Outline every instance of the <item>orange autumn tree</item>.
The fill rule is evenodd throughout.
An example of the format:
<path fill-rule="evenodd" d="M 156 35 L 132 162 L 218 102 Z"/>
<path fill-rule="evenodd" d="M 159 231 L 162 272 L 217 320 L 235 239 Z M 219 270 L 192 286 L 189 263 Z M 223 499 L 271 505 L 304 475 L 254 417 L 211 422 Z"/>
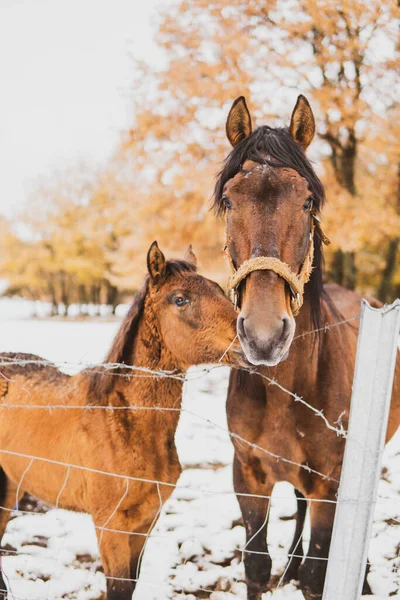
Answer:
<path fill-rule="evenodd" d="M 27 209 L 10 222 L 0 219 L 0 277 L 6 281 L 6 293 L 10 295 L 21 295 L 30 299 L 51 302 L 53 315 L 58 313 L 58 305 L 62 302 L 66 311 L 71 303 L 88 304 L 109 304 L 115 308 L 121 300 L 124 292 L 132 292 L 141 282 L 145 265 L 122 264 L 120 251 L 125 239 L 134 232 L 134 223 L 131 219 L 132 190 L 118 181 L 117 175 L 110 170 L 98 173 L 90 169 L 79 167 L 58 173 L 38 186 L 31 195 Z"/>
<path fill-rule="evenodd" d="M 399 9 L 392 3 L 383 3 L 377 0 L 344 0 L 337 5 L 327 0 L 266 1 L 238 0 L 209 2 L 205 0 L 180 1 L 160 13 L 157 39 L 164 56 L 164 64 L 159 69 L 137 64 L 132 128 L 123 141 L 119 157 L 125 173 L 137 190 L 137 202 L 134 208 L 140 221 L 144 223 L 143 241 L 158 235 L 173 250 L 190 241 L 194 242 L 204 262 L 221 273 L 222 263 L 214 264 L 223 240 L 223 228 L 207 211 L 213 186 L 213 178 L 229 148 L 224 131 L 224 122 L 231 102 L 240 94 L 247 96 L 257 123 L 276 124 L 288 119 L 298 93 L 306 93 L 316 113 L 319 136 L 312 151 L 318 158 L 330 203 L 326 214 L 327 228 L 334 241 L 327 261 L 331 278 L 351 288 L 356 286 L 365 291 L 381 291 L 382 298 L 393 292 L 397 276 L 396 266 L 398 209 L 393 196 L 398 181 L 397 168 L 393 162 L 398 154 L 399 136 L 392 126 L 396 100 L 393 93 L 399 83 L 400 63 L 398 51 Z M 390 132 L 390 150 L 384 142 Z"/>

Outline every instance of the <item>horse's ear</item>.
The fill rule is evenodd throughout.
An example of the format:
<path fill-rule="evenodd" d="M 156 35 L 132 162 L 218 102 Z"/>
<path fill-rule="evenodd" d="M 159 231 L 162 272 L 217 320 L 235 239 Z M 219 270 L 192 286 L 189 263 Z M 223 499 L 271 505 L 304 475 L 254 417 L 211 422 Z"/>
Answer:
<path fill-rule="evenodd" d="M 291 120 L 289 128 L 290 133 L 294 140 L 301 146 L 304 151 L 308 148 L 315 134 L 315 122 L 313 113 L 310 105 L 307 99 L 303 95 L 299 95 L 291 117 Z"/>
<path fill-rule="evenodd" d="M 164 256 L 158 246 L 157 241 L 154 241 L 151 245 L 148 252 L 147 257 L 147 263 L 148 271 L 152 283 L 157 284 L 161 282 L 165 277 L 166 273 L 166 261 Z"/>
<path fill-rule="evenodd" d="M 197 258 L 194 252 L 191 243 L 186 250 L 184 256 L 184 260 L 189 263 L 190 263 L 195 267 L 197 267 Z"/>
<path fill-rule="evenodd" d="M 248 136 L 252 131 L 251 117 L 244 97 L 240 95 L 234 102 L 229 113 L 226 124 L 226 134 L 230 143 L 233 147 Z"/>

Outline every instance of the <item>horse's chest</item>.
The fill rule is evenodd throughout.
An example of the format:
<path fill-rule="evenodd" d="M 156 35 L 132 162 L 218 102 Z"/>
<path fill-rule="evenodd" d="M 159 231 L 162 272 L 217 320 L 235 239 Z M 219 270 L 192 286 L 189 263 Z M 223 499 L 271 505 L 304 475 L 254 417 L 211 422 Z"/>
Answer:
<path fill-rule="evenodd" d="M 263 443 L 260 445 L 276 456 L 289 459 L 296 462 L 303 461 L 306 454 L 304 440 L 307 435 L 307 431 L 303 424 L 299 423 L 295 413 L 289 406 L 276 403 L 269 403 L 263 422 L 264 423 L 263 432 L 261 436 Z"/>
<path fill-rule="evenodd" d="M 181 472 L 181 468 L 174 440 L 174 436 L 166 432 L 160 431 L 157 436 L 152 436 L 148 441 L 143 443 L 139 446 L 131 443 L 129 447 L 125 449 L 125 457 L 129 456 L 126 466 L 126 473 L 133 477 L 142 477 L 143 479 L 163 482 L 175 484 L 179 477 Z"/>
<path fill-rule="evenodd" d="M 268 480 L 273 484 L 283 480 L 288 481 L 296 487 L 306 493 L 312 485 L 312 477 L 308 469 L 312 469 L 330 476 L 337 476 L 336 469 L 340 466 L 342 449 L 341 441 L 334 433 L 327 430 L 323 423 L 319 424 L 314 416 L 304 411 L 303 406 L 270 402 L 263 419 L 261 432 L 256 441 L 260 449 L 255 452 L 263 470 L 268 476 Z"/>

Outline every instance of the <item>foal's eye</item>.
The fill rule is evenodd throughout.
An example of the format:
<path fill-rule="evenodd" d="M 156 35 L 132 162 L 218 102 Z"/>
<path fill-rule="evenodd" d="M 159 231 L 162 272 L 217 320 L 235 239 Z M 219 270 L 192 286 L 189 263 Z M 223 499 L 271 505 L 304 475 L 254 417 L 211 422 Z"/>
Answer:
<path fill-rule="evenodd" d="M 221 199 L 224 204 L 226 208 L 226 209 L 230 210 L 232 207 L 231 201 L 230 200 L 227 195 L 223 195 Z"/>
<path fill-rule="evenodd" d="M 178 296 L 174 298 L 174 304 L 179 307 L 181 307 L 188 303 L 188 300 L 182 296 Z"/>
<path fill-rule="evenodd" d="M 303 210 L 312 210 L 313 206 L 313 198 L 311 197 L 307 199 L 303 206 Z"/>

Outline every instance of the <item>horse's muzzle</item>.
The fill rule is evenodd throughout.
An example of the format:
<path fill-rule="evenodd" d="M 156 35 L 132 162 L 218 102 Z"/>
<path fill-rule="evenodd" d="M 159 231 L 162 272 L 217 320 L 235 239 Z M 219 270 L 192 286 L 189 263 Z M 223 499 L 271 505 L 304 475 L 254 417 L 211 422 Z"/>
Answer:
<path fill-rule="evenodd" d="M 239 339 L 247 359 L 251 364 L 256 365 L 274 366 L 286 359 L 294 335 L 295 327 L 294 319 L 287 314 L 285 314 L 275 320 L 274 326 L 267 329 L 259 324 L 253 323 L 251 316 L 244 315 L 240 312 L 237 322 L 237 331 Z"/>

